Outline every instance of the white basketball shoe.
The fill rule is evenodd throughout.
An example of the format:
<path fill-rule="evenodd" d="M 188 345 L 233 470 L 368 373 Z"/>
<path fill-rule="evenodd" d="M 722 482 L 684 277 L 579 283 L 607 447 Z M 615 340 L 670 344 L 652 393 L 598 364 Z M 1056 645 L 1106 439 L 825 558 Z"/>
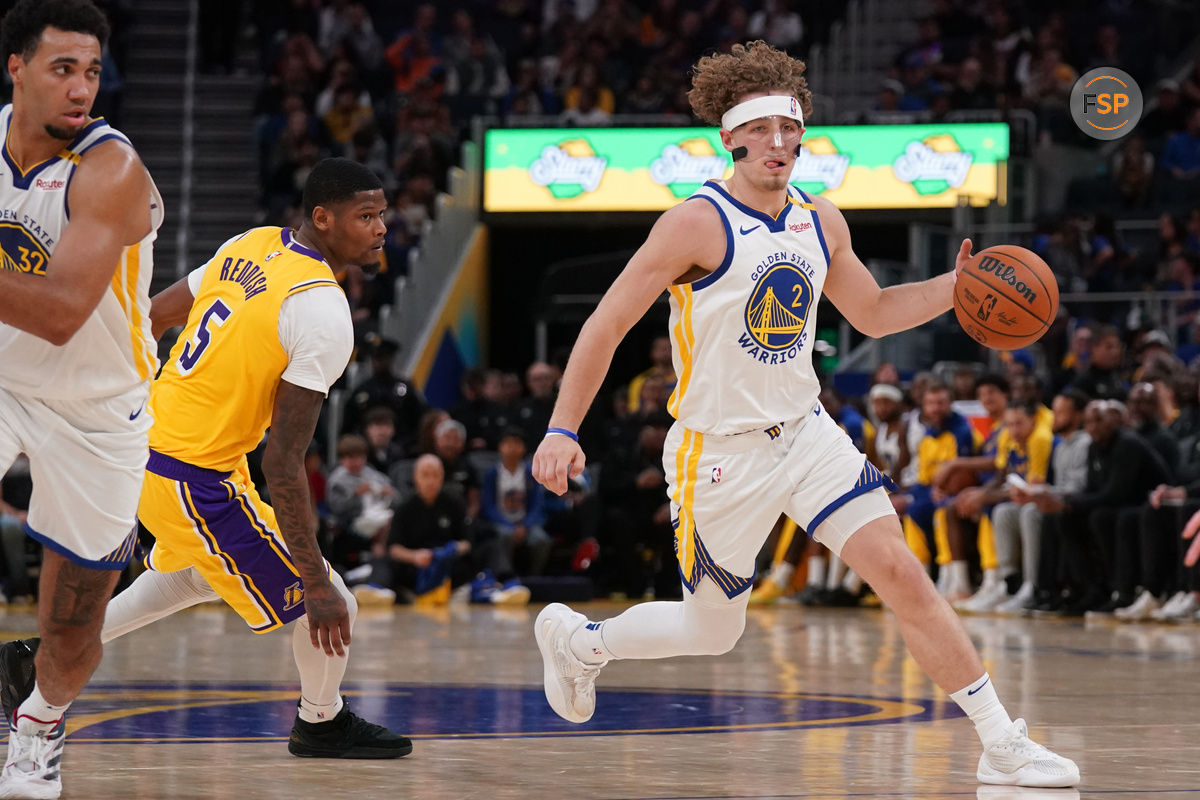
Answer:
<path fill-rule="evenodd" d="M 48 798 L 52 800 L 59 797 L 62 791 L 60 766 L 65 740 L 65 716 L 50 733 L 23 734 L 10 726 L 7 758 L 0 779 L 0 798 Z"/>
<path fill-rule="evenodd" d="M 544 691 L 551 708 L 561 717 L 571 722 L 584 723 L 592 717 L 595 707 L 595 681 L 601 669 L 607 662 L 595 665 L 585 664 L 571 651 L 570 640 L 574 632 L 588 622 L 587 618 L 560 603 L 552 603 L 540 612 L 535 622 L 535 637 L 544 662 Z"/>
<path fill-rule="evenodd" d="M 977 769 L 977 779 L 985 784 L 1049 788 L 1062 788 L 1078 786 L 1080 780 L 1079 769 L 1073 761 L 1058 755 L 1029 738 L 1026 723 L 1023 719 L 1016 719 L 1005 737 L 984 750 Z"/>

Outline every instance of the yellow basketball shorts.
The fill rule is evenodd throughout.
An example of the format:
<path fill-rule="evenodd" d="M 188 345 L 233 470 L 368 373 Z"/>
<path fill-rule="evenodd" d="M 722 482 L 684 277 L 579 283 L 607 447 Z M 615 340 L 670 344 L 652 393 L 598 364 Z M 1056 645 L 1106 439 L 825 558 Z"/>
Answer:
<path fill-rule="evenodd" d="M 147 561 L 148 568 L 167 573 L 193 566 L 257 634 L 271 631 L 305 614 L 303 584 L 278 529 L 273 510 L 259 496 L 250 480 L 244 459 L 231 474 L 197 467 L 151 450 L 139 507 L 139 519 L 157 539 Z"/>

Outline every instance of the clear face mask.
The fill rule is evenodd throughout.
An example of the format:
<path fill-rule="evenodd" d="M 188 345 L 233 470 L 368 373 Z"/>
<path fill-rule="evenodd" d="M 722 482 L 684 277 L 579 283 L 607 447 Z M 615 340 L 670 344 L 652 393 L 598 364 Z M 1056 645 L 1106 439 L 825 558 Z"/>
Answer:
<path fill-rule="evenodd" d="M 783 149 L 789 152 L 794 151 L 802 138 L 804 130 L 796 120 L 785 117 L 772 116 L 753 120 L 742 126 L 745 146 L 754 151 L 760 152 L 772 149 Z"/>

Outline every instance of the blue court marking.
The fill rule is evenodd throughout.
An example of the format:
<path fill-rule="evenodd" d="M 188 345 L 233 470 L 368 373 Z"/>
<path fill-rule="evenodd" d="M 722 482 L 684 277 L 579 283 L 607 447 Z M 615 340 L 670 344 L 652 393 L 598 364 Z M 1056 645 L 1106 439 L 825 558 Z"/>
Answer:
<path fill-rule="evenodd" d="M 794 693 L 620 688 L 598 690 L 597 714 L 581 726 L 563 721 L 549 708 L 541 687 L 407 684 L 355 684 L 345 687 L 354 711 L 363 717 L 416 738 L 436 739 L 688 734 L 860 726 L 901 722 L 925 722 L 965 716 L 950 701 Z M 73 706 L 66 722 L 72 743 L 285 741 L 295 716 L 299 688 L 281 684 L 190 683 L 140 684 L 101 683 L 88 686 Z"/>

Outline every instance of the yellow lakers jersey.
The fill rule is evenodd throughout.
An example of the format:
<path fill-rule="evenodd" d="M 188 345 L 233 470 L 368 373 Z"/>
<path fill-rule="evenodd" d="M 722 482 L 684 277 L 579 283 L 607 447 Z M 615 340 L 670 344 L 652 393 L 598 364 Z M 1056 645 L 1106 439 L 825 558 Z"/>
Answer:
<path fill-rule="evenodd" d="M 282 302 L 296 293 L 319 286 L 337 285 L 331 270 L 318 253 L 297 243 L 286 228 L 264 227 L 251 230 L 224 245 L 208 263 L 195 296 L 188 321 L 171 352 L 170 359 L 152 385 L 150 405 L 155 421 L 150 433 L 150 448 L 193 465 L 220 471 L 231 471 L 245 454 L 257 447 L 271 421 L 276 391 L 289 360 L 277 333 Z"/>

